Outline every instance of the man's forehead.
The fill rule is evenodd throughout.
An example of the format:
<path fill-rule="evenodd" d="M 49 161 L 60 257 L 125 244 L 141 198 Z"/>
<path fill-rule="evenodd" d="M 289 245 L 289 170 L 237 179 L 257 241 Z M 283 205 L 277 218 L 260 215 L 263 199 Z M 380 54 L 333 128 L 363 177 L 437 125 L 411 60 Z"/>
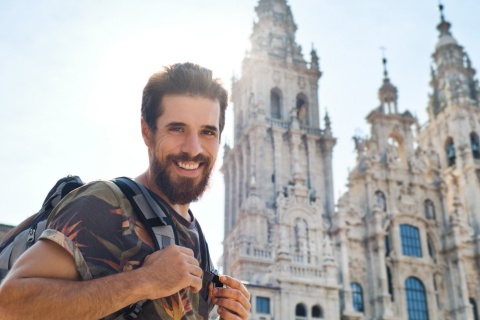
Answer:
<path fill-rule="evenodd" d="M 185 119 L 209 121 L 208 125 L 218 125 L 220 114 L 220 104 L 218 100 L 196 95 L 174 95 L 170 94 L 164 96 L 162 100 L 162 113 L 159 118 L 181 118 Z"/>

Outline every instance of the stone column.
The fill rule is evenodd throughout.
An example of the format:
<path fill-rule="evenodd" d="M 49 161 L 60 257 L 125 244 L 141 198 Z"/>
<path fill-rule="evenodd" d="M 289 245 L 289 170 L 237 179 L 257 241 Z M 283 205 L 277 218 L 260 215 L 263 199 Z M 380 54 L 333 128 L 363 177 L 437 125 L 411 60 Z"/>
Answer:
<path fill-rule="evenodd" d="M 372 261 L 376 264 L 376 268 L 379 272 L 378 276 L 380 280 L 380 290 L 377 294 L 376 299 L 379 306 L 378 310 L 381 312 L 382 319 L 389 319 L 393 316 L 393 312 L 391 303 L 391 299 L 390 295 L 388 291 L 388 284 L 386 267 L 385 258 L 385 235 L 382 224 L 385 217 L 385 213 L 379 209 L 378 211 L 374 210 L 373 213 L 373 217 L 371 220 L 372 225 L 374 225 L 374 234 L 373 238 L 375 242 L 375 246 L 377 250 L 377 257 Z"/>
<path fill-rule="evenodd" d="M 274 185 L 275 197 L 277 197 L 279 192 L 283 192 L 282 183 L 282 178 L 281 174 L 283 170 L 282 169 L 282 157 L 283 133 L 281 128 L 277 127 L 272 127 L 273 140 L 274 166 L 274 170 L 275 180 Z"/>
<path fill-rule="evenodd" d="M 306 138 L 307 144 L 307 148 L 308 170 L 308 187 L 315 190 L 317 196 L 320 196 L 320 191 L 317 186 L 316 179 L 316 174 L 314 169 L 315 167 L 316 143 L 315 136 L 307 134 Z"/>
<path fill-rule="evenodd" d="M 332 158 L 333 148 L 335 144 L 335 140 L 332 136 L 326 137 L 324 136 L 322 140 L 321 139 L 322 145 L 323 175 L 325 186 L 325 194 L 323 198 L 325 212 L 329 218 L 332 216 L 334 211 L 334 192 L 333 179 L 332 162 Z"/>
<path fill-rule="evenodd" d="M 242 187 L 243 189 L 242 183 L 243 185 L 242 176 L 242 169 L 241 154 L 240 145 L 235 151 L 235 178 L 236 176 L 235 183 L 235 198 L 234 213 L 232 219 L 233 224 L 237 223 L 236 222 L 236 218 L 237 214 L 240 209 L 242 201 Z"/>
<path fill-rule="evenodd" d="M 242 173 L 241 171 L 242 178 L 242 182 L 240 186 L 241 190 L 241 200 L 242 206 L 246 199 L 248 194 L 248 183 L 249 179 L 248 172 L 249 159 L 248 154 L 248 147 L 247 145 L 248 141 L 247 139 L 243 139 L 241 147 L 242 157 Z"/>

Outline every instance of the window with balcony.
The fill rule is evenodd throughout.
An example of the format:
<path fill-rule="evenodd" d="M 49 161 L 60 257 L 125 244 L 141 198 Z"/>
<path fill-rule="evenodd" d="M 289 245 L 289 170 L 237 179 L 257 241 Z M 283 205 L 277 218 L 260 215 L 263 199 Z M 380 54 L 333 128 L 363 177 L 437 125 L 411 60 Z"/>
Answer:
<path fill-rule="evenodd" d="M 271 117 L 275 119 L 282 119 L 282 96 L 281 91 L 277 88 L 275 88 L 271 90 L 270 95 L 270 101 Z"/>
<path fill-rule="evenodd" d="M 429 320 L 428 311 L 427 300 L 426 295 L 425 288 L 421 281 L 414 277 L 408 277 L 405 282 L 405 288 L 407 304 L 407 311 L 409 320 Z"/>
<path fill-rule="evenodd" d="M 354 310 L 358 312 L 363 312 L 364 310 L 364 306 L 363 291 L 361 286 L 359 283 L 353 282 L 352 284 L 351 282 L 352 297 Z"/>
<path fill-rule="evenodd" d="M 405 224 L 400 225 L 400 232 L 402 248 L 402 254 L 406 256 L 422 257 L 422 253 L 420 237 L 419 229 L 411 225 Z"/>

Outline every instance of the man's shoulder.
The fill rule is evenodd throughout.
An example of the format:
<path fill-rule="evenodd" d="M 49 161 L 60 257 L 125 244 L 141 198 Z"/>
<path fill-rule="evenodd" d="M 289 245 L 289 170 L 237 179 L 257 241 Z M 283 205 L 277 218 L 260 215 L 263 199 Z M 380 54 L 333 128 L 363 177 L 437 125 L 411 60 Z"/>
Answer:
<path fill-rule="evenodd" d="M 80 208 L 89 209 L 101 207 L 105 208 L 109 207 L 112 208 L 124 207 L 128 201 L 124 196 L 122 192 L 114 182 L 109 180 L 95 180 L 84 185 L 72 191 L 62 199 L 62 201 L 53 209 L 51 217 L 56 216 L 57 212 L 70 211 L 74 208 Z"/>
<path fill-rule="evenodd" d="M 113 181 L 107 180 L 95 180 L 84 185 L 74 190 L 68 194 L 65 198 L 65 200 L 69 200 L 71 201 L 82 198 L 87 197 L 92 197 L 103 198 L 112 200 L 120 198 L 123 194 Z"/>

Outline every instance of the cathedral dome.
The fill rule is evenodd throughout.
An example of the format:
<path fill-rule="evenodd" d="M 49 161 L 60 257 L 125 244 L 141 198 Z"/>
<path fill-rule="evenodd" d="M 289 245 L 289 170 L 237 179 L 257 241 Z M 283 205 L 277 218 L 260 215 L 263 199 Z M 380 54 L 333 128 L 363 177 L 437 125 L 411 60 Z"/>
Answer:
<path fill-rule="evenodd" d="M 439 39 L 437 43 L 436 44 L 436 49 L 438 49 L 441 47 L 448 45 L 458 45 L 457 41 L 456 40 L 452 35 L 450 31 L 451 24 L 449 22 L 445 21 L 443 15 L 442 16 L 441 21 L 437 28 L 440 32 Z"/>
<path fill-rule="evenodd" d="M 458 44 L 455 38 L 450 34 L 446 34 L 441 36 L 436 44 L 436 46 L 435 48 L 437 49 L 444 46 L 449 45 L 458 45 Z"/>

